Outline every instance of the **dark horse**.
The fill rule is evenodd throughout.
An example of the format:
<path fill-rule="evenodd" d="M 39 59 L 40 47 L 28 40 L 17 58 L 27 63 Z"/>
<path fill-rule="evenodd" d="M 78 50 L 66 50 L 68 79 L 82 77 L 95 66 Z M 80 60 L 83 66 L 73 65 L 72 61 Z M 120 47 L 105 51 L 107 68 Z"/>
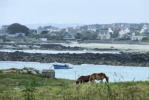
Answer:
<path fill-rule="evenodd" d="M 106 82 L 109 82 L 109 78 L 107 77 L 105 73 L 95 73 L 91 75 L 90 74 L 90 79 L 89 80 L 93 82 L 93 81 L 97 80 L 101 80 L 103 83 L 103 79 L 106 79 Z"/>
<path fill-rule="evenodd" d="M 81 76 L 77 79 L 76 84 L 89 82 L 90 80 L 90 75 L 86 76 Z"/>

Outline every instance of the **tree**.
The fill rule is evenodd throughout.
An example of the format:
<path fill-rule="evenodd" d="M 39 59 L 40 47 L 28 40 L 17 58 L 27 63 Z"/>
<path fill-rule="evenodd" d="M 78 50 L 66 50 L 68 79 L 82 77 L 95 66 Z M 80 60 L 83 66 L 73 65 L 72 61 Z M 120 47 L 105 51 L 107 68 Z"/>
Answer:
<path fill-rule="evenodd" d="M 83 34 L 77 33 L 75 36 L 76 39 L 82 39 L 83 36 L 81 35 Z"/>
<path fill-rule="evenodd" d="M 117 38 L 119 34 L 119 31 L 117 30 L 115 30 L 113 34 L 111 34 L 112 39 L 113 38 Z"/>
<path fill-rule="evenodd" d="M 48 31 L 42 31 L 41 34 L 48 34 Z"/>
<path fill-rule="evenodd" d="M 9 34 L 22 33 L 26 33 L 24 34 L 29 35 L 29 28 L 28 28 L 25 26 L 18 23 L 13 23 L 15 24 L 11 24 L 8 28 L 9 29 L 7 29 Z"/>
<path fill-rule="evenodd" d="M 7 41 L 6 36 L 7 35 L 3 35 L 4 36 L 1 36 L 2 39 L 5 43 Z"/>

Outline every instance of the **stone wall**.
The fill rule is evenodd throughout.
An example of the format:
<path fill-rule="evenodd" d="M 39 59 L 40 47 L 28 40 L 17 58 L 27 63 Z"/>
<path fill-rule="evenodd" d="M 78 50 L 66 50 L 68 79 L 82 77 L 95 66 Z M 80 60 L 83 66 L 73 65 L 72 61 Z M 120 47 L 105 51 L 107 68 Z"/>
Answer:
<path fill-rule="evenodd" d="M 0 61 L 19 61 L 38 62 L 49 63 L 56 62 L 63 63 L 80 64 L 96 64 L 113 65 L 118 65 L 141 66 L 149 66 L 149 53 L 130 53 L 112 54 L 95 54 L 91 53 L 75 54 L 71 54 L 67 53 L 63 54 L 45 54 L 35 53 L 35 54 L 19 52 L 10 53 L 6 52 L 0 52 Z"/>

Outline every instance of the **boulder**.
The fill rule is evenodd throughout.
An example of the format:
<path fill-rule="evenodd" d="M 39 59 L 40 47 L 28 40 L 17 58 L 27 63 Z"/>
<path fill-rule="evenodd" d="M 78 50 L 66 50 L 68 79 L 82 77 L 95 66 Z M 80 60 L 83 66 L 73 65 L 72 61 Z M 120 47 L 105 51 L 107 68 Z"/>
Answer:
<path fill-rule="evenodd" d="M 39 70 L 34 69 L 36 68 L 29 67 L 25 67 L 19 71 L 21 72 L 19 73 L 30 74 L 39 74 Z"/>
<path fill-rule="evenodd" d="M 41 74 L 38 72 L 40 71 L 36 69 L 31 67 L 25 67 L 22 69 L 13 68 L 0 70 L 1 73 L 15 73 L 28 74 Z"/>

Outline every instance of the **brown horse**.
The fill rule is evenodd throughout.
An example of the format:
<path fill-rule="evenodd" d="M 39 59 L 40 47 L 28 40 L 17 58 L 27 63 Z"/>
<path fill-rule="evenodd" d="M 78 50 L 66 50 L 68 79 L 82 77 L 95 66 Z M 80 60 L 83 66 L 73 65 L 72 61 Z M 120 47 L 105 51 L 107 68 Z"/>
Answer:
<path fill-rule="evenodd" d="M 76 84 L 89 82 L 90 80 L 90 75 L 86 76 L 81 76 L 77 79 Z"/>
<path fill-rule="evenodd" d="M 89 80 L 93 82 L 93 81 L 97 80 L 101 80 L 102 83 L 104 78 L 106 79 L 106 82 L 109 82 L 109 78 L 107 77 L 105 73 L 95 73 L 91 75 Z"/>

